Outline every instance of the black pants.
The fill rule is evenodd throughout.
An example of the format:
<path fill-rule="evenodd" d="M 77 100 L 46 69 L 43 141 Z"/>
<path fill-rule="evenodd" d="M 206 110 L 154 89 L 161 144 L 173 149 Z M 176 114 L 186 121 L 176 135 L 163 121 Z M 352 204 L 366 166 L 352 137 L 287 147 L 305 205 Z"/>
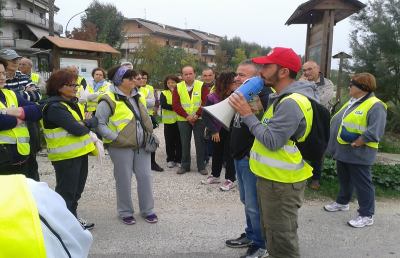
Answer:
<path fill-rule="evenodd" d="M 0 164 L 0 175 L 22 174 L 28 177 L 28 167 L 27 162 L 25 162 L 21 164 L 16 164 L 6 163 Z"/>
<path fill-rule="evenodd" d="M 340 161 L 336 161 L 337 170 L 339 183 L 340 187 L 339 193 L 337 197 L 336 202 L 340 204 L 348 204 L 351 199 L 354 187 L 356 190 L 359 207 L 358 212 L 360 216 L 370 216 L 374 215 L 375 207 L 375 192 L 372 180 L 371 167 L 373 166 L 367 165 L 362 165 L 346 163 Z"/>
<path fill-rule="evenodd" d="M 36 156 L 38 152 L 41 148 L 41 139 L 39 123 L 37 122 L 27 122 L 27 126 L 30 136 L 30 153 L 29 157 L 27 161 L 28 170 L 27 171 L 27 177 L 33 179 L 37 181 L 39 181 L 38 163 L 37 164 Z"/>
<path fill-rule="evenodd" d="M 316 161 L 310 161 L 310 164 L 313 169 L 312 173 L 313 173 L 312 179 L 315 180 L 320 180 L 322 171 L 324 158 L 320 159 L 322 160 Z"/>
<path fill-rule="evenodd" d="M 52 163 L 55 169 L 56 175 L 56 186 L 55 191 L 62 196 L 66 203 L 67 207 L 74 216 L 77 216 L 77 212 L 78 200 L 80 199 L 85 186 L 86 181 L 88 174 L 88 155 L 78 157 L 59 161 L 53 161 Z"/>
<path fill-rule="evenodd" d="M 174 124 L 164 124 L 164 130 L 165 144 L 167 156 L 167 162 L 173 161 L 172 162 L 180 163 L 181 162 L 182 154 L 182 150 L 180 136 L 178 127 L 177 123 L 172 123 Z"/>
<path fill-rule="evenodd" d="M 212 176 L 219 177 L 221 173 L 223 163 L 225 162 L 225 168 L 226 170 L 225 175 L 225 179 L 230 179 L 233 183 L 236 179 L 235 174 L 235 169 L 233 159 L 230 153 L 230 133 L 223 128 L 222 127 L 219 133 L 220 138 L 220 142 L 213 142 L 212 168 Z"/>

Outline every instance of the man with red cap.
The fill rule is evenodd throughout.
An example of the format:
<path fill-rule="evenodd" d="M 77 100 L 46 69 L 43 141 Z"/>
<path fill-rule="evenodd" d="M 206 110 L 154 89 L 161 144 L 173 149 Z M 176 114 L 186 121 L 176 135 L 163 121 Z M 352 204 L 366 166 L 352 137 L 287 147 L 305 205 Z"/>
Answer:
<path fill-rule="evenodd" d="M 242 120 L 248 127 L 255 138 L 250 154 L 249 162 L 251 171 L 257 176 L 257 192 L 260 205 L 261 221 L 267 240 L 267 248 L 271 257 L 283 257 L 287 258 L 300 257 L 297 232 L 298 209 L 302 206 L 307 178 L 312 177 L 312 168 L 303 158 L 295 143 L 304 141 L 311 131 L 313 114 L 310 99 L 318 100 L 315 85 L 307 81 L 295 81 L 296 76 L 301 67 L 301 61 L 298 55 L 290 48 L 275 47 L 267 56 L 256 57 L 251 60 L 255 63 L 263 65 L 260 73 L 266 86 L 274 88 L 276 93 L 270 94 L 269 100 L 270 104 L 260 122 L 252 112 L 250 106 L 242 95 L 232 94 L 229 101 L 233 108 L 242 116 Z"/>

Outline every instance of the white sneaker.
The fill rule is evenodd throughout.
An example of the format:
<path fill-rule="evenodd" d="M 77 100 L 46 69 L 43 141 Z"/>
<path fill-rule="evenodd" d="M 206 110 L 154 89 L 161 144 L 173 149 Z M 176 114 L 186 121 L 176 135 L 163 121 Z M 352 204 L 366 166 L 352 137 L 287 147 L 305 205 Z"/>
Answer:
<path fill-rule="evenodd" d="M 175 167 L 175 163 L 172 161 L 168 162 L 167 163 L 167 167 L 170 168 L 171 168 Z"/>
<path fill-rule="evenodd" d="M 220 186 L 220 190 L 224 191 L 228 191 L 235 187 L 236 186 L 235 183 L 228 179 Z"/>
<path fill-rule="evenodd" d="M 344 204 L 339 204 L 335 202 L 332 203 L 324 206 L 324 209 L 329 212 L 342 211 L 348 211 L 349 209 L 349 204 L 343 205 Z"/>
<path fill-rule="evenodd" d="M 352 220 L 348 221 L 348 224 L 353 227 L 357 228 L 361 228 L 367 226 L 373 225 L 374 221 L 373 216 L 358 216 L 358 217 Z"/>
<path fill-rule="evenodd" d="M 204 184 L 215 184 L 220 183 L 220 179 L 211 175 L 207 177 L 206 180 L 202 180 L 201 183 Z"/>

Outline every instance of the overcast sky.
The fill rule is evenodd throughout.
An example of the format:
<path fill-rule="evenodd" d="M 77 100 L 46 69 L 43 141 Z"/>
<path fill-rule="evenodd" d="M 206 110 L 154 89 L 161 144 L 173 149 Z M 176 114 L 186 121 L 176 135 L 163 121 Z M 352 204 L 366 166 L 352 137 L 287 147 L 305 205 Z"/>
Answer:
<path fill-rule="evenodd" d="M 130 18 L 145 18 L 149 20 L 181 28 L 192 28 L 231 38 L 238 35 L 242 40 L 249 42 L 255 42 L 261 45 L 270 47 L 279 46 L 292 47 L 298 54 L 305 55 L 306 25 L 284 25 L 287 20 L 300 4 L 307 0 L 245 0 L 185 0 L 144 0 L 140 1 L 126 0 L 101 0 L 100 3 L 113 3 L 124 16 Z M 55 21 L 65 27 L 68 21 L 73 15 L 82 11 L 89 6 L 92 0 L 56 0 L 55 4 L 61 9 L 55 16 Z M 335 25 L 332 54 L 344 51 L 350 53 L 349 44 L 349 35 L 351 31 L 351 25 L 348 18 Z M 80 15 L 71 20 L 68 26 L 69 32 L 74 27 L 80 27 Z M 332 67 L 336 67 L 337 63 L 333 60 Z M 360 1 L 366 4 L 366 0 Z"/>

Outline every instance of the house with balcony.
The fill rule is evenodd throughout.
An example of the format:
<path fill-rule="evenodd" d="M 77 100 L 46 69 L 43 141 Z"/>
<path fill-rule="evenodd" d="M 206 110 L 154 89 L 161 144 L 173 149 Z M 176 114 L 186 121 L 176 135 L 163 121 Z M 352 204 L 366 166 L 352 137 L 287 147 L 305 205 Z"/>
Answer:
<path fill-rule="evenodd" d="M 149 37 L 155 42 L 161 46 L 167 46 L 184 49 L 187 52 L 198 56 L 210 66 L 215 66 L 215 50 L 218 45 L 219 41 L 222 37 L 197 30 L 186 30 L 139 18 L 126 18 L 123 26 L 125 34 L 125 40 L 121 46 L 121 53 L 127 60 L 128 53 L 132 52 L 142 44 L 145 37 Z"/>
<path fill-rule="evenodd" d="M 1 15 L 3 20 L 3 24 L 0 28 L 0 48 L 10 48 L 14 49 L 22 56 L 27 56 L 32 60 L 35 70 L 46 70 L 49 66 L 49 53 L 36 48 L 31 47 L 37 40 L 49 34 L 49 19 L 48 21 L 49 4 L 49 0 L 2 0 L 3 7 L 1 10 Z M 63 26 L 54 22 L 54 33 L 59 36 L 63 31 Z M 55 8 L 55 13 L 59 10 L 56 6 Z"/>

